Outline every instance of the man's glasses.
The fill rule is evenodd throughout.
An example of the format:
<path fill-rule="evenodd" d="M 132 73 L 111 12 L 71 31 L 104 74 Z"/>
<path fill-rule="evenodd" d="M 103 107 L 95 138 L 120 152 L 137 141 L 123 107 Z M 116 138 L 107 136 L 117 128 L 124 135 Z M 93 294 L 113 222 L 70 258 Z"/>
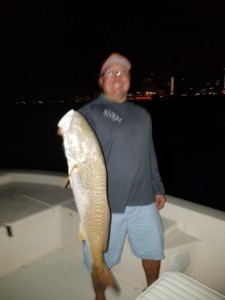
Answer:
<path fill-rule="evenodd" d="M 111 70 L 110 69 L 108 70 L 104 73 L 103 72 L 102 77 L 107 78 L 118 77 L 127 76 L 129 72 L 129 71 L 125 69 Z"/>

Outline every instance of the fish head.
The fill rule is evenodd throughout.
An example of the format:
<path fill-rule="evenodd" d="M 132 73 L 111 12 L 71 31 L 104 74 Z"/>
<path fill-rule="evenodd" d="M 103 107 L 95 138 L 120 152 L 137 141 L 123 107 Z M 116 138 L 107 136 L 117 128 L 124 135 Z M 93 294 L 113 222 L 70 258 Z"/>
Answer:
<path fill-rule="evenodd" d="M 77 111 L 71 110 L 62 118 L 58 124 L 63 133 L 64 144 L 65 152 L 67 159 L 71 160 L 73 164 L 78 164 L 84 162 L 91 157 L 99 153 L 99 146 L 97 142 L 97 138 L 94 132 L 86 119 Z"/>

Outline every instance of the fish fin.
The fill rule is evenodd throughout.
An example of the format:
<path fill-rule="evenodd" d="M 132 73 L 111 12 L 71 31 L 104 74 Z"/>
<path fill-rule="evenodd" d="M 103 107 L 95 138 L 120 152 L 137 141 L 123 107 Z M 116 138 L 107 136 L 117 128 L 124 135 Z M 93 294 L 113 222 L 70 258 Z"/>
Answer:
<path fill-rule="evenodd" d="M 104 267 L 101 271 L 97 270 L 96 271 L 94 267 L 93 270 L 91 274 L 94 286 L 96 288 L 106 289 L 107 287 L 111 287 L 112 289 L 118 293 L 120 292 L 120 288 L 115 278 L 110 270 Z"/>
<path fill-rule="evenodd" d="M 80 224 L 79 233 L 79 240 L 84 241 L 82 240 L 86 240 L 86 236 L 84 230 Z"/>
<path fill-rule="evenodd" d="M 69 174 L 65 179 L 62 184 L 62 188 L 67 188 L 70 182 L 70 177 L 74 169 L 78 167 L 77 164 L 74 164 Z"/>
<path fill-rule="evenodd" d="M 70 182 L 69 176 L 67 176 L 64 180 L 61 186 L 63 188 L 67 188 Z"/>

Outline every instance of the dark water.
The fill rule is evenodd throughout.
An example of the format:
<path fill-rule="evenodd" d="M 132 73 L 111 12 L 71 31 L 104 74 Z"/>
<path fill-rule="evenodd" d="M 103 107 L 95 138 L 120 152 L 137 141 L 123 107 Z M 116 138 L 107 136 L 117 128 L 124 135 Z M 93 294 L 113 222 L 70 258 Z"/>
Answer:
<path fill-rule="evenodd" d="M 150 111 L 153 122 L 153 134 L 161 176 L 166 189 L 166 193 L 181 198 L 225 211 L 225 198 L 223 188 L 225 184 L 225 97 L 202 97 L 172 97 L 162 100 L 156 100 L 149 102 L 138 102 L 138 105 L 142 105 Z M 0 168 L 14 169 L 43 170 L 61 172 L 67 172 L 67 166 L 63 151 L 61 138 L 56 135 L 57 122 L 71 108 L 78 109 L 82 104 L 45 104 L 43 105 L 15 106 L 7 106 L 1 107 L 1 116 L 0 123 L 1 127 Z"/>

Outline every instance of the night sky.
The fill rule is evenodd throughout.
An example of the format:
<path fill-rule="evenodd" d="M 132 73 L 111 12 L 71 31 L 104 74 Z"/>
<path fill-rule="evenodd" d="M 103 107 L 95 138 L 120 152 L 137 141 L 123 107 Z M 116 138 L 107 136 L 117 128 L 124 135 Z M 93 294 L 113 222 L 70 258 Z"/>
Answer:
<path fill-rule="evenodd" d="M 129 58 L 132 63 L 132 79 L 133 89 L 139 88 L 142 79 L 152 73 L 159 77 L 182 76 L 192 76 L 198 78 L 214 72 L 218 72 L 225 68 L 225 0 L 165 1 L 152 0 L 126 1 L 77 1 L 71 1 L 1 0 L 0 9 L 0 28 L 1 32 L 0 65 L 1 97 L 3 102 L 23 97 L 28 98 L 36 97 L 57 98 L 67 95 L 91 95 L 94 91 L 98 91 L 97 83 L 99 68 L 103 60 L 112 52 L 120 52 Z"/>

